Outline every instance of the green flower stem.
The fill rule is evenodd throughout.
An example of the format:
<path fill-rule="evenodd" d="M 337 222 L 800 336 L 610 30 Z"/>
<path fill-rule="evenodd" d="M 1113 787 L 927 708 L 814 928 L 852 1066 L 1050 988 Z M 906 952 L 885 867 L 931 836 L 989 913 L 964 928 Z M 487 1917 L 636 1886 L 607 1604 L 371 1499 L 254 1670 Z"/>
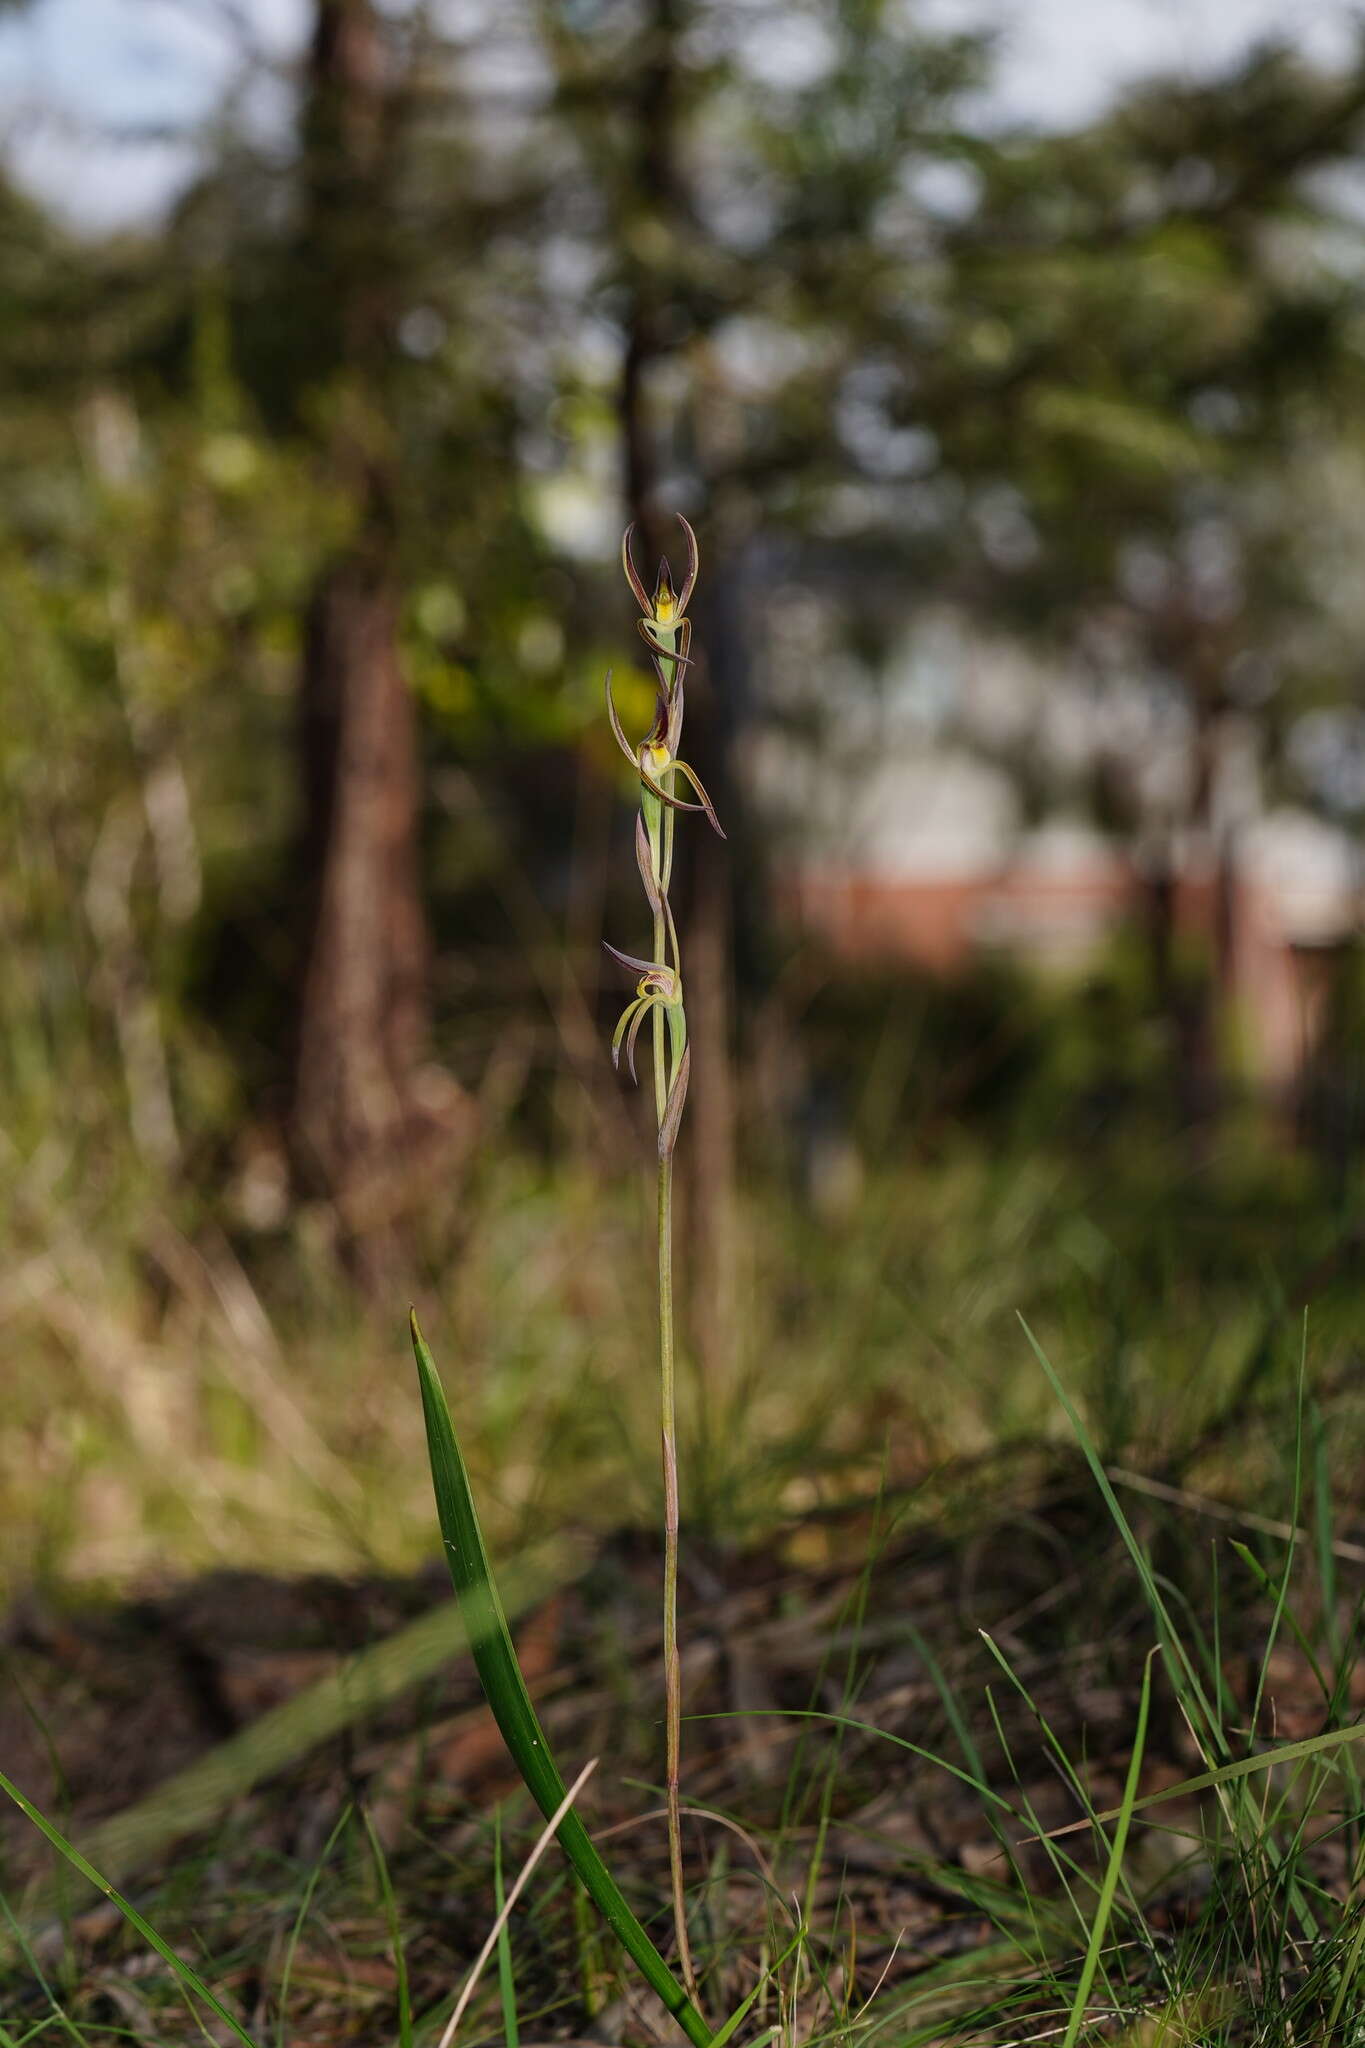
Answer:
<path fill-rule="evenodd" d="M 688 1935 L 682 1859 L 680 1799 L 681 1677 L 677 1622 L 679 1499 L 676 1447 L 675 1372 L 672 1267 L 672 1154 L 659 1161 L 658 1190 L 658 1268 L 660 1331 L 661 1441 L 664 1505 L 663 1643 L 666 1717 L 666 1793 L 669 1852 L 675 1929 L 681 1975 L 691 1999 L 698 1997 Z"/>
<path fill-rule="evenodd" d="M 664 1502 L 663 1643 L 665 1689 L 667 1830 L 674 1919 L 680 1971 L 690 1997 L 696 2000 L 697 1992 L 687 1927 L 680 1815 L 681 1685 L 677 1616 L 680 1513 L 677 1462 L 675 1345 L 672 1266 L 672 1149 L 659 1159 L 657 1211 L 661 1450 Z M 666 1034 L 663 1010 L 656 1006 L 653 1015 L 653 1063 L 657 1123 L 662 1127 L 669 1089 L 680 1056 L 672 1026 Z M 674 812 L 653 800 L 654 819 L 647 818 L 656 883 L 666 892 L 672 854 Z M 656 961 L 667 960 L 666 922 L 662 912 L 654 917 L 653 954 Z M 662 786 L 670 790 L 673 777 L 669 771 Z"/>

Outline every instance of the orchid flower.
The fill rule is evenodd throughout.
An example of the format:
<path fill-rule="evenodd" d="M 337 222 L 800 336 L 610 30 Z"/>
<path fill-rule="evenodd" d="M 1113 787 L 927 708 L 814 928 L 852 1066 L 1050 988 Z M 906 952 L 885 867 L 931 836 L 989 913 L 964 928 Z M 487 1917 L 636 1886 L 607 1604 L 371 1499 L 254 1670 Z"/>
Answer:
<path fill-rule="evenodd" d="M 637 1080 L 634 1056 L 637 1038 L 645 1017 L 656 1007 L 666 1012 L 681 1009 L 682 995 L 680 978 L 674 968 L 631 956 L 607 944 L 605 948 L 616 961 L 638 977 L 635 997 L 622 1013 L 613 1035 L 612 1048 L 613 1065 L 619 1070 L 623 1039 L 628 1067 L 632 1080 Z"/>
<path fill-rule="evenodd" d="M 696 772 L 676 755 L 683 720 L 684 695 L 680 669 L 670 688 L 663 678 L 661 664 L 656 660 L 656 670 L 660 671 L 654 725 L 637 750 L 627 738 L 614 703 L 611 672 L 606 677 L 606 700 L 612 731 L 625 757 L 632 764 L 645 788 L 664 805 L 679 811 L 704 812 L 715 831 L 723 840 L 726 836 L 710 799 Z M 662 777 L 671 770 L 682 777 L 696 793 L 697 803 L 680 798 L 662 786 Z"/>
<path fill-rule="evenodd" d="M 626 530 L 622 544 L 622 566 L 628 582 L 643 610 L 637 626 L 651 651 L 666 693 L 672 693 L 688 660 L 692 623 L 684 616 L 698 577 L 699 555 L 695 536 L 688 520 L 678 515 L 686 540 L 688 555 L 687 572 L 680 590 L 675 591 L 668 559 L 661 558 L 652 597 L 647 591 L 632 558 L 632 541 L 635 530 L 634 521 Z"/>

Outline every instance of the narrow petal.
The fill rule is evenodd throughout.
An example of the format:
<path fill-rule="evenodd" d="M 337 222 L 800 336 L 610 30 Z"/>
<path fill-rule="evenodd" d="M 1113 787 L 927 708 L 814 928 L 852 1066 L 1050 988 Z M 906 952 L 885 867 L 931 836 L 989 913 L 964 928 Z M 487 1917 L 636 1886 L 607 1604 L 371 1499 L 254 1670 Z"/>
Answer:
<path fill-rule="evenodd" d="M 629 1024 L 639 1011 L 646 999 L 638 996 L 622 1013 L 614 1032 L 611 1049 L 612 1062 L 614 1070 L 619 1071 L 621 1044 Z M 630 1068 L 632 1079 L 636 1079 L 632 1057 L 630 1061 Z M 633 1033 L 631 1043 L 633 1048 Z"/>
<path fill-rule="evenodd" d="M 660 963 L 632 956 L 617 949 L 603 940 L 604 949 L 621 965 L 638 977 L 653 971 Z"/>
<path fill-rule="evenodd" d="M 710 799 L 696 773 L 684 762 L 675 759 L 673 765 L 675 770 L 686 778 L 695 791 L 700 801 L 699 805 L 690 807 L 702 809 L 717 834 L 723 839 L 727 837 L 720 823 Z"/>
<path fill-rule="evenodd" d="M 637 755 L 626 737 L 615 706 L 612 691 L 612 671 L 607 671 L 605 686 L 606 701 L 610 723 L 615 737 L 622 751 L 633 766 L 638 766 Z"/>
<path fill-rule="evenodd" d="M 703 813 L 709 808 L 701 803 L 693 803 L 667 792 L 647 770 L 640 766 L 639 771 L 641 783 L 664 804 L 674 810 L 692 813 Z M 675 769 L 682 768 L 684 764 L 674 761 L 669 765 Z"/>
<path fill-rule="evenodd" d="M 678 518 L 686 539 L 688 554 L 688 569 L 683 585 L 677 599 L 677 611 L 680 615 L 685 611 L 696 584 L 699 567 L 699 550 L 694 532 L 686 518 L 679 514 Z"/>
<path fill-rule="evenodd" d="M 637 621 L 638 630 L 657 662 L 663 660 L 676 664 L 679 669 L 691 664 L 685 650 L 690 643 L 690 621 L 682 621 L 686 634 L 680 634 L 679 652 L 661 646 L 655 636 L 652 619 L 642 618 Z"/>
<path fill-rule="evenodd" d="M 625 531 L 622 544 L 622 567 L 628 582 L 644 613 L 652 614 L 652 603 L 634 565 L 631 545 L 636 529 L 635 521 L 631 521 Z"/>
<path fill-rule="evenodd" d="M 631 1024 L 626 1044 L 628 1066 L 632 1080 L 638 1082 L 635 1061 L 635 1051 L 637 1038 L 647 1012 L 656 1005 L 658 998 L 646 998 L 641 1001 Z"/>

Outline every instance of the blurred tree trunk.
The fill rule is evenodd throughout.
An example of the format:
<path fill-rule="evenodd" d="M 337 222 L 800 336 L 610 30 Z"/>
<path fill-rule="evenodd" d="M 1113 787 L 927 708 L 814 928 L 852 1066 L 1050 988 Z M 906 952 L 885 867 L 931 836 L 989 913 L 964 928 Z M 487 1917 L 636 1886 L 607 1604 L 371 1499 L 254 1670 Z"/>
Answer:
<path fill-rule="evenodd" d="M 1234 835 L 1219 813 L 1220 753 L 1227 705 L 1224 678 L 1231 655 L 1227 634 L 1202 616 L 1183 590 L 1170 603 L 1155 636 L 1156 654 L 1184 679 L 1192 713 L 1190 794 L 1172 864 L 1183 858 L 1186 883 L 1186 913 L 1203 955 L 1192 972 L 1173 971 L 1172 960 L 1179 923 L 1175 890 L 1155 905 L 1172 918 L 1171 930 L 1153 930 L 1157 986 L 1166 1001 L 1177 1062 L 1176 1103 L 1180 1120 L 1196 1144 L 1216 1127 L 1230 1090 L 1224 1053 L 1236 1001 L 1235 969 L 1237 894 Z"/>
<path fill-rule="evenodd" d="M 671 546 L 676 554 L 677 527 L 658 501 L 661 433 L 653 411 L 652 377 L 667 352 L 667 305 L 677 238 L 684 229 L 676 159 L 678 0 L 642 0 L 643 18 L 632 100 L 633 146 L 622 202 L 628 305 L 620 389 L 624 497 L 629 518 L 637 524 L 647 585 L 656 561 Z"/>
<path fill-rule="evenodd" d="M 300 726 L 307 931 L 299 1002 L 292 1124 L 295 1165 L 302 1184 L 335 1204 L 342 1254 L 366 1291 L 377 1291 L 394 1265 L 398 1248 L 395 1200 L 404 1141 L 414 1119 L 414 1087 L 427 1033 L 427 938 L 417 858 L 420 788 L 415 707 L 399 666 L 394 515 L 396 463 L 384 394 L 396 312 L 390 228 L 398 102 L 381 24 L 371 0 L 317 0 L 304 122 L 304 200 L 299 319 L 322 323 L 307 384 L 325 419 L 323 455 L 348 515 L 349 534 L 321 574 L 310 603 L 302 664 Z"/>

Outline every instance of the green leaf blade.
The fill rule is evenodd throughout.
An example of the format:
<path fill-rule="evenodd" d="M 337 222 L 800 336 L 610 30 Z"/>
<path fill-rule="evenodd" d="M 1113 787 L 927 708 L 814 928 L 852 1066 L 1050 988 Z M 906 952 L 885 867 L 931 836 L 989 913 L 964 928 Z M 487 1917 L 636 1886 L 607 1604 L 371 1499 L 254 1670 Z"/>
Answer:
<path fill-rule="evenodd" d="M 496 1721 L 521 1776 L 546 1819 L 551 1819 L 566 1796 L 566 1787 L 527 1692 L 491 1568 L 467 1474 L 434 1361 L 413 1314 L 410 1327 L 420 1383 L 434 1491 L 449 1571 L 458 1597 L 478 1674 Z M 576 1812 L 569 1811 L 558 1828 L 558 1838 L 587 1893 L 652 1988 L 696 2048 L 710 2048 L 710 2029 L 621 1893 Z"/>

